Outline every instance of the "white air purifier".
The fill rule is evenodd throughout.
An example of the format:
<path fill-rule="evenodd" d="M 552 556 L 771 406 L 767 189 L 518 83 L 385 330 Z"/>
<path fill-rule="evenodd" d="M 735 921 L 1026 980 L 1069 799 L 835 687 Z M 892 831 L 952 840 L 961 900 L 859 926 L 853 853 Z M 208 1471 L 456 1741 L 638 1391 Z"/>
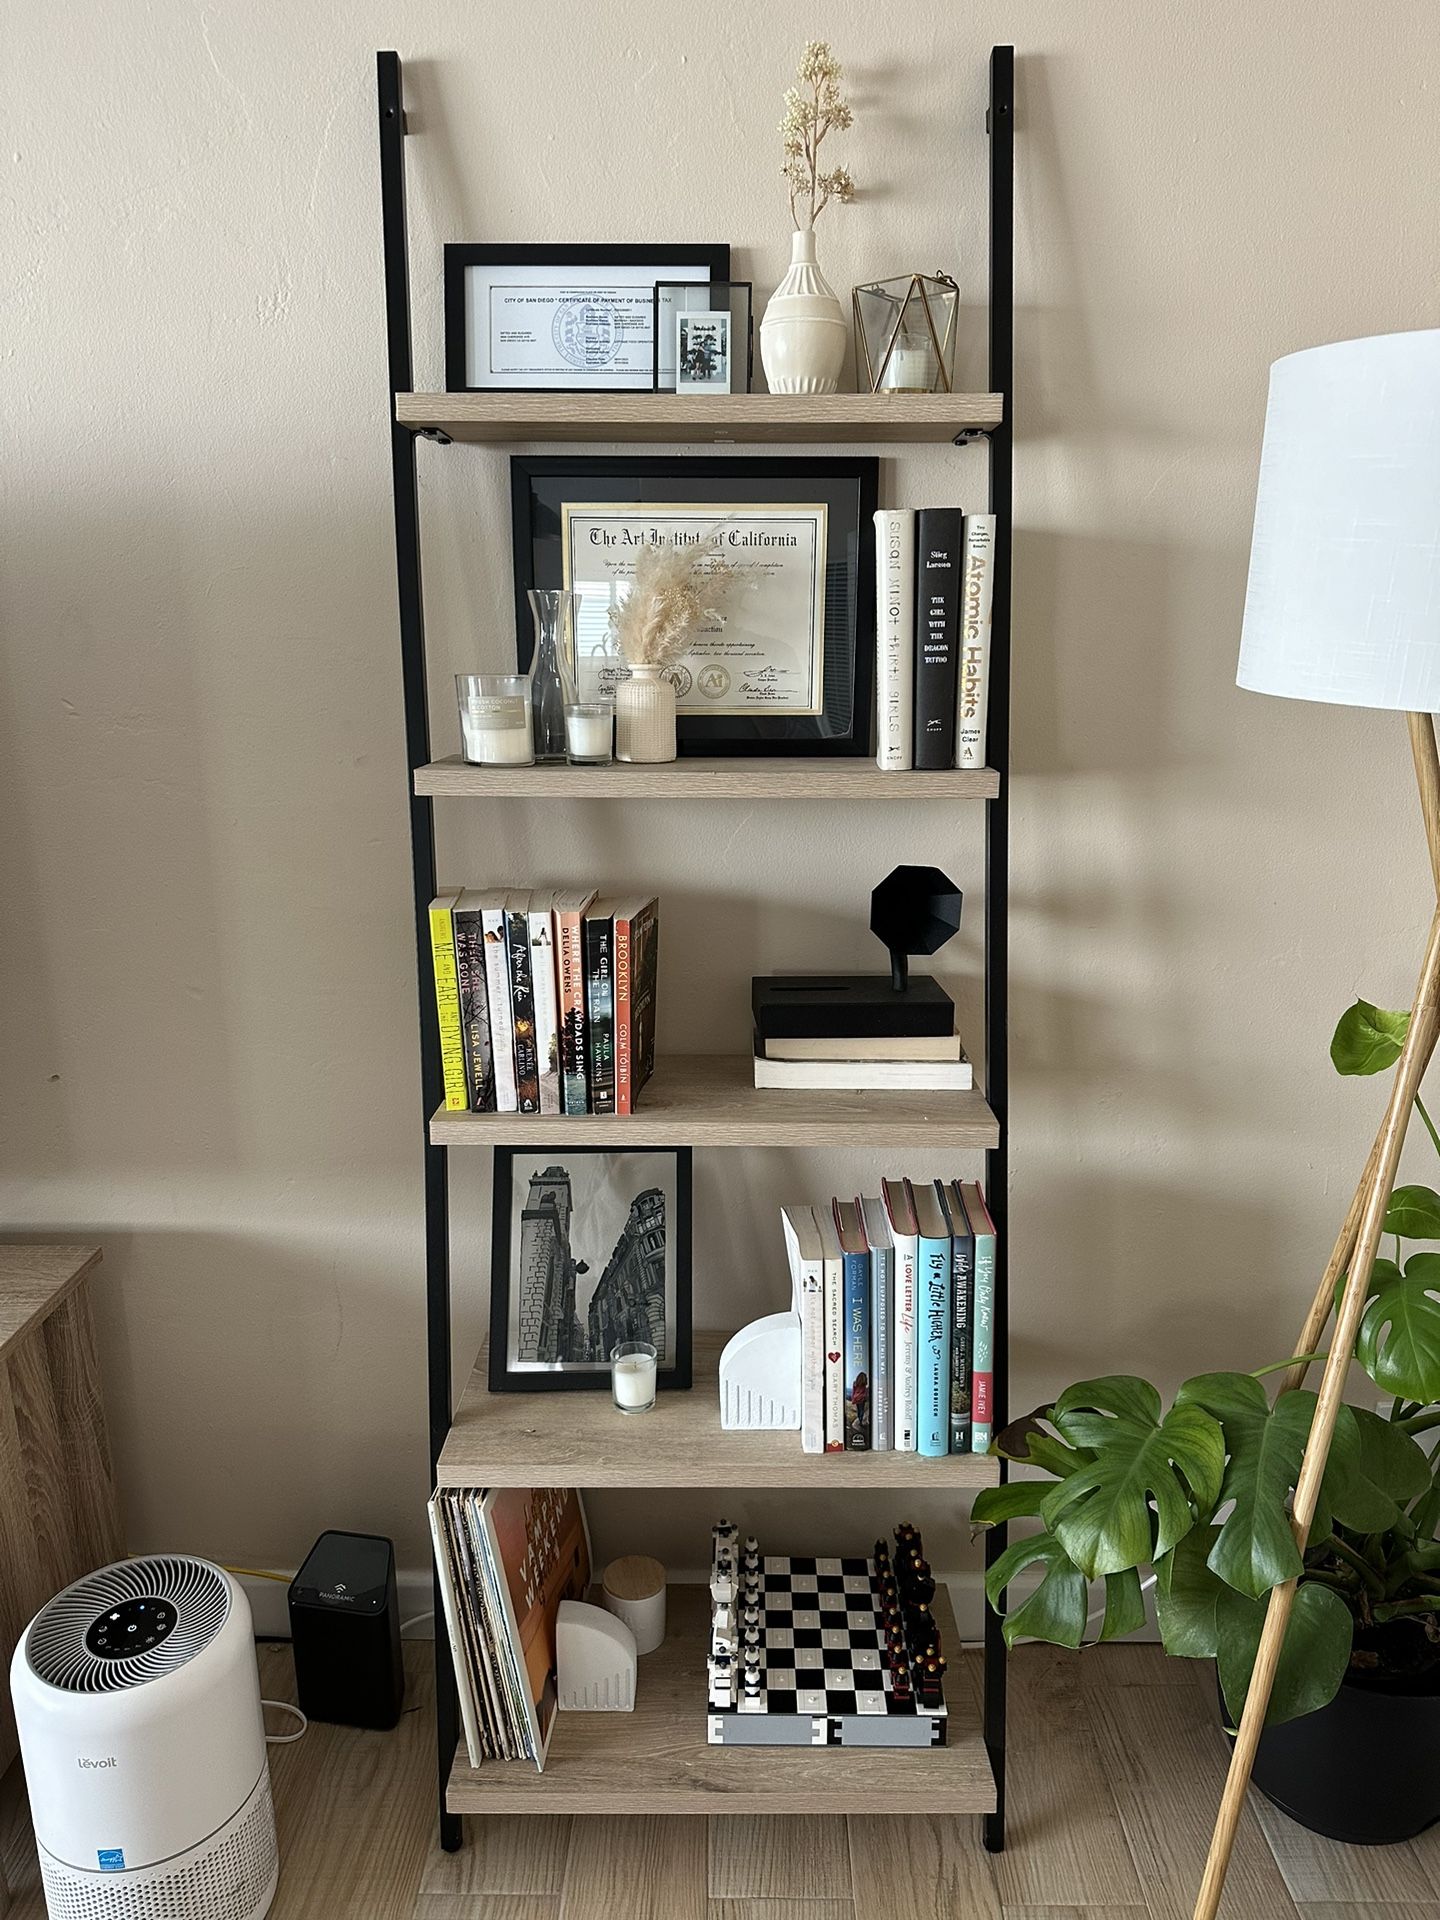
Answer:
<path fill-rule="evenodd" d="M 278 1878 L 278 1855 L 250 1608 L 242 1589 L 221 1568 L 187 1556 L 155 1556 L 121 1562 L 88 1575 L 52 1599 L 32 1621 L 16 1648 L 11 1669 L 12 1696 L 50 1920 L 257 1920 L 269 1911 Z"/>

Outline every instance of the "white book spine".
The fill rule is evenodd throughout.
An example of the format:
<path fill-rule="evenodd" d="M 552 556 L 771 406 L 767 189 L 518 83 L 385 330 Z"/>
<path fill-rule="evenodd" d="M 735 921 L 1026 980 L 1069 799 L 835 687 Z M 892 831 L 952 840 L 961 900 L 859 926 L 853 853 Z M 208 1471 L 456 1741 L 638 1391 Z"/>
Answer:
<path fill-rule="evenodd" d="M 505 915 L 503 907 L 485 908 L 482 914 L 486 979 L 492 1034 L 492 1052 L 495 1075 L 497 1111 L 507 1113 L 518 1112 L 518 1091 L 515 1060 L 513 1006 L 505 932 Z"/>
<path fill-rule="evenodd" d="M 828 1208 L 818 1206 L 814 1211 L 823 1254 L 823 1305 L 825 1393 L 824 1414 L 825 1452 L 843 1452 L 845 1444 L 844 1402 L 845 1382 L 844 1378 L 843 1265 L 837 1233 Z"/>
<path fill-rule="evenodd" d="M 892 1358 L 894 1371 L 893 1418 L 894 1450 L 913 1453 L 917 1447 L 917 1387 L 918 1373 L 917 1324 L 918 1244 L 915 1236 L 897 1233 L 894 1237 L 894 1289 L 895 1335 L 892 1345 Z"/>
<path fill-rule="evenodd" d="M 989 512 L 965 515 L 961 598 L 961 640 L 957 695 L 956 766 L 962 768 L 979 768 L 985 766 L 992 599 L 993 595 L 995 516 Z"/>
<path fill-rule="evenodd" d="M 529 935 L 541 1112 L 557 1114 L 561 1111 L 557 963 L 553 914 L 547 906 L 529 911 Z"/>
<path fill-rule="evenodd" d="M 802 1342 L 801 1443 L 805 1454 L 824 1453 L 825 1336 L 823 1322 L 823 1261 L 802 1253 L 789 1208 L 782 1210 L 782 1220 L 791 1273 L 793 1308 L 800 1318 Z M 809 1227 L 814 1220 L 809 1208 L 795 1210 Z"/>
<path fill-rule="evenodd" d="M 910 770 L 913 766 L 915 516 L 913 510 L 878 510 L 874 516 L 876 532 L 877 652 L 877 765 L 883 770 Z"/>

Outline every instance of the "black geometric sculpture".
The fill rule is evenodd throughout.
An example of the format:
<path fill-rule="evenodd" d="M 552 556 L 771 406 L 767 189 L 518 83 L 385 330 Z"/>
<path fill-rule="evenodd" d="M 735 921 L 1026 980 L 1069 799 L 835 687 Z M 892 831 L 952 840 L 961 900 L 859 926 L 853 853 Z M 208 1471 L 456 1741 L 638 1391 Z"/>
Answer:
<path fill-rule="evenodd" d="M 900 865 L 872 890 L 870 928 L 890 952 L 892 989 L 896 994 L 908 991 L 908 955 L 935 953 L 960 930 L 963 893 L 941 870 L 933 866 Z"/>

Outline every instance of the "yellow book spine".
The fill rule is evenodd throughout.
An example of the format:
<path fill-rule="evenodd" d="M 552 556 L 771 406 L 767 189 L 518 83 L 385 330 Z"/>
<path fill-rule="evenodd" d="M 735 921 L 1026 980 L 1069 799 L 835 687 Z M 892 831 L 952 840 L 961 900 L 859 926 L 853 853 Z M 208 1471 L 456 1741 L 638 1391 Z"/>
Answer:
<path fill-rule="evenodd" d="M 451 910 L 448 906 L 431 906 L 429 914 L 446 1110 L 469 1110 Z"/>

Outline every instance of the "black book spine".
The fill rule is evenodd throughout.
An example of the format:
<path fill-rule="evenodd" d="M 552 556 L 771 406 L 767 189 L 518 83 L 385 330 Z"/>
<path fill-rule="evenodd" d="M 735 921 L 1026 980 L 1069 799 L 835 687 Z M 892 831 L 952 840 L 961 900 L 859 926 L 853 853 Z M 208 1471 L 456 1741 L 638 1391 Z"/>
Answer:
<path fill-rule="evenodd" d="M 614 1032 L 614 967 L 613 922 L 609 916 L 584 919 L 587 1019 L 589 1049 L 587 1065 L 591 1112 L 611 1114 L 616 1111 Z"/>
<path fill-rule="evenodd" d="M 962 513 L 956 508 L 921 508 L 917 514 L 916 537 L 914 767 L 937 771 L 954 765 L 962 554 Z"/>
<path fill-rule="evenodd" d="M 496 1111 L 496 1092 L 485 968 L 482 916 L 478 910 L 456 910 L 453 917 L 457 977 L 468 1094 L 472 1111 Z"/>
<path fill-rule="evenodd" d="M 506 940 L 512 997 L 518 1109 L 522 1113 L 540 1112 L 539 1063 L 536 1033 L 536 1021 L 528 930 L 528 913 L 506 909 Z"/>

